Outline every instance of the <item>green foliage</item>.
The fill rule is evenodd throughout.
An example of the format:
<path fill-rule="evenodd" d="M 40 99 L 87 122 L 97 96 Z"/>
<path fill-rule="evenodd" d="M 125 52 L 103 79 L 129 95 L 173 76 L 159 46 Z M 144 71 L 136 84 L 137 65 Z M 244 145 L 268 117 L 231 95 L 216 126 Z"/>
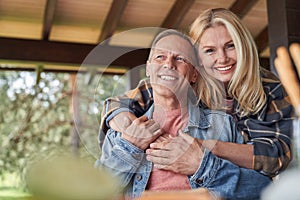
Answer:
<path fill-rule="evenodd" d="M 113 199 L 120 190 L 118 181 L 110 176 L 106 171 L 97 169 L 93 167 L 93 163 L 91 163 L 85 159 L 79 159 L 71 155 L 65 155 L 66 153 L 57 155 L 46 158 L 48 159 L 41 158 L 31 165 L 29 167 L 26 176 L 26 181 L 28 185 L 28 188 L 31 194 L 38 199 L 49 200 L 75 200 L 90 199 L 88 200 L 97 199 Z"/>
<path fill-rule="evenodd" d="M 125 79 L 118 80 L 119 76 L 99 76 L 89 86 L 83 81 L 84 75 L 77 74 L 76 83 L 78 93 L 72 93 L 71 80 L 71 74 L 48 73 L 42 72 L 37 85 L 35 72 L 0 71 L 0 95 L 1 99 L 0 110 L 0 143 L 1 147 L 0 156 L 0 176 L 3 177 L 8 173 L 19 173 L 21 178 L 29 162 L 35 159 L 36 155 L 50 155 L 53 149 L 64 149 L 68 148 L 82 157 L 88 157 L 92 160 L 99 156 L 99 152 L 97 140 L 101 111 L 104 99 L 110 96 L 119 94 L 125 91 L 124 83 Z M 73 102 L 73 107 L 69 107 L 71 102 Z M 73 145 L 73 149 L 69 147 Z"/>
<path fill-rule="evenodd" d="M 22 174 L 28 159 L 36 154 L 56 145 L 68 145 L 68 139 L 64 137 L 70 128 L 70 120 L 69 113 L 64 111 L 61 107 L 68 107 L 69 102 L 68 97 L 68 75 L 60 74 L 41 74 L 41 79 L 38 85 L 35 85 L 34 73 L 26 72 L 17 72 L 10 71 L 6 72 L 1 72 L 1 76 L 0 92 L 1 96 L 0 113 L 0 130 L 1 134 L 0 141 L 1 146 L 0 161 L 0 174 L 11 172 L 18 172 Z"/>
<path fill-rule="evenodd" d="M 84 147 L 93 157 L 98 158 L 99 156 L 99 152 L 98 141 L 97 141 L 100 122 L 100 116 L 102 111 L 104 100 L 109 97 L 118 95 L 123 94 L 126 90 L 126 77 L 116 76 L 118 75 L 111 76 L 99 74 L 87 85 L 86 82 L 86 74 L 78 74 L 77 76 L 76 83 L 79 95 L 79 106 L 80 119 L 76 121 L 76 127 L 80 134 L 80 139 Z"/>

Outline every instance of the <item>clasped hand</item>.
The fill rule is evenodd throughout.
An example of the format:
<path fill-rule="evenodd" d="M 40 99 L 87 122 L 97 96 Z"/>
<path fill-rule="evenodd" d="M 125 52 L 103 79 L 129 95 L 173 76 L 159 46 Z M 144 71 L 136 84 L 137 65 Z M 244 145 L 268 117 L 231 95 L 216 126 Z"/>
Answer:
<path fill-rule="evenodd" d="M 154 167 L 160 169 L 169 170 L 178 173 L 187 175 L 191 175 L 195 173 L 198 168 L 200 163 L 202 159 L 203 153 L 201 147 L 201 143 L 196 139 L 185 133 L 180 132 L 178 136 L 172 137 L 164 138 L 164 141 L 156 141 L 150 144 L 150 148 L 146 150 L 146 155 L 147 153 L 146 159 L 154 163 Z"/>
<path fill-rule="evenodd" d="M 194 138 L 185 133 L 180 132 L 178 136 L 174 137 L 169 136 L 169 134 L 164 132 L 160 127 L 158 123 L 151 119 L 149 119 L 145 116 L 134 119 L 132 123 L 128 123 L 123 129 L 122 133 L 122 137 L 137 147 L 141 149 L 146 151 L 147 157 L 146 155 L 147 160 L 153 162 L 155 168 L 173 171 L 173 172 L 187 175 L 191 175 L 195 173 L 198 168 L 200 163 L 202 159 L 203 153 L 201 148 L 201 144 L 200 140 Z M 126 119 L 122 120 L 126 122 Z"/>

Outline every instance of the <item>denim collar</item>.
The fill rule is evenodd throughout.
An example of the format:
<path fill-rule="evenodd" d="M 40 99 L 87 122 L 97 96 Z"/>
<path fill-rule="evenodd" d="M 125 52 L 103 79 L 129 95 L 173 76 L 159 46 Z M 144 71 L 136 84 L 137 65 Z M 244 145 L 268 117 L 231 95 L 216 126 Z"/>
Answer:
<path fill-rule="evenodd" d="M 203 107 L 199 106 L 199 103 L 193 104 L 189 98 L 188 100 L 188 107 L 189 119 L 187 127 L 185 127 L 184 132 L 185 132 L 189 131 L 189 127 L 196 127 L 202 129 L 206 129 L 211 126 L 211 125 L 208 120 Z M 154 118 L 153 117 L 154 105 L 153 103 L 151 106 L 144 115 L 150 119 Z M 206 110 L 206 112 L 211 112 L 208 110 Z"/>

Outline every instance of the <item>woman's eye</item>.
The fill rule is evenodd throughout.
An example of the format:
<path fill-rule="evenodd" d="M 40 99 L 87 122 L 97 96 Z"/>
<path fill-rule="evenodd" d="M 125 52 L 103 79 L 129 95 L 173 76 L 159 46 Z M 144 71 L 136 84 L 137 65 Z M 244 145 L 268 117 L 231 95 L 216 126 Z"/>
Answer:
<path fill-rule="evenodd" d="M 215 51 L 212 49 L 206 49 L 205 48 L 204 53 L 209 54 L 213 53 Z"/>
<path fill-rule="evenodd" d="M 231 43 L 227 45 L 227 49 L 234 49 L 235 47 L 236 46 L 232 43 Z"/>

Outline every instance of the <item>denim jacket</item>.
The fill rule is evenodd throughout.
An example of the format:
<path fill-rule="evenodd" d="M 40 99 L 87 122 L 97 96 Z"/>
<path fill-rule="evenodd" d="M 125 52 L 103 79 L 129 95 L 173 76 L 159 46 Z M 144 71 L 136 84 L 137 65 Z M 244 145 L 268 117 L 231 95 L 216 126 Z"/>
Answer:
<path fill-rule="evenodd" d="M 258 199 L 262 190 L 271 182 L 270 178 L 261 174 L 256 171 L 239 167 L 229 161 L 220 158 L 214 155 L 209 150 L 204 150 L 202 160 L 197 171 L 192 175 L 188 177 L 189 182 L 192 189 L 199 188 L 206 188 L 215 195 L 227 199 Z M 131 199 L 140 197 L 145 189 L 154 164 L 146 160 L 145 152 L 120 137 L 122 133 L 109 129 L 106 135 L 99 135 L 100 140 L 104 138 L 104 141 L 100 142 L 102 151 L 100 159 L 96 161 L 96 166 L 103 167 L 107 169 L 120 180 L 122 189 L 124 190 L 127 199 Z M 237 129 L 232 117 L 225 113 L 201 108 L 197 105 L 193 105 L 189 102 L 188 106 L 189 118 L 188 124 L 183 131 L 195 138 L 204 139 L 212 139 L 237 143 L 243 143 L 243 138 Z M 153 104 L 145 114 L 148 118 L 152 118 L 153 108 Z"/>

